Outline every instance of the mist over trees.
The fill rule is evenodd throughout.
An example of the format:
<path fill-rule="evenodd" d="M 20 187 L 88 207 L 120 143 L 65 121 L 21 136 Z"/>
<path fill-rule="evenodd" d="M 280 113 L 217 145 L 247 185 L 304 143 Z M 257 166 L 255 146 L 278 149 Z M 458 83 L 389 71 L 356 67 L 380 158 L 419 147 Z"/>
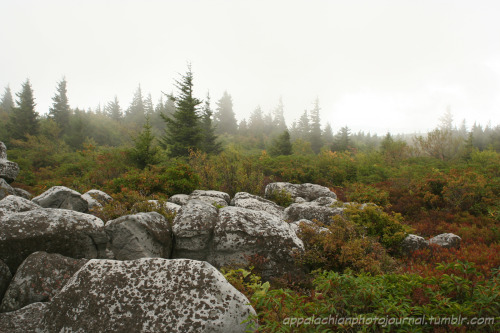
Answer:
<path fill-rule="evenodd" d="M 310 108 L 304 110 L 299 118 L 290 121 L 285 118 L 287 106 L 280 97 L 273 109 L 266 111 L 257 105 L 247 118 L 237 121 L 231 94 L 227 90 L 215 103 L 215 111 L 212 107 L 209 93 L 204 99 L 196 97 L 193 73 L 189 65 L 187 73 L 173 83 L 175 93 L 163 93 L 155 105 L 150 93 L 143 93 L 140 83 L 134 92 L 128 107 L 124 108 L 116 96 L 105 104 L 85 110 L 71 107 L 67 95 L 67 80 L 63 77 L 56 85 L 52 104 L 47 113 L 41 116 L 37 113 L 34 92 L 28 79 L 23 83 L 15 101 L 10 86 L 5 87 L 0 100 L 0 140 L 15 145 L 28 140 L 30 136 L 41 135 L 49 140 L 59 140 L 70 149 L 78 150 L 89 144 L 136 147 L 141 138 L 149 138 L 152 149 L 160 148 L 170 157 L 187 156 L 195 149 L 208 154 L 218 154 L 231 146 L 251 152 L 266 151 L 273 156 L 294 154 L 303 155 L 318 154 L 322 151 L 342 152 L 375 151 L 394 157 L 428 156 L 443 160 L 466 158 L 473 151 L 491 149 L 500 152 L 500 126 L 473 124 L 469 129 L 464 121 L 456 123 L 449 108 L 442 115 L 439 126 L 425 135 L 398 134 L 388 133 L 383 137 L 367 132 L 352 133 L 348 125 L 339 126 L 336 133 L 330 123 L 323 124 L 321 117 L 321 107 L 319 99 L 313 100 Z M 150 147 L 145 144 L 142 139 L 142 147 Z"/>

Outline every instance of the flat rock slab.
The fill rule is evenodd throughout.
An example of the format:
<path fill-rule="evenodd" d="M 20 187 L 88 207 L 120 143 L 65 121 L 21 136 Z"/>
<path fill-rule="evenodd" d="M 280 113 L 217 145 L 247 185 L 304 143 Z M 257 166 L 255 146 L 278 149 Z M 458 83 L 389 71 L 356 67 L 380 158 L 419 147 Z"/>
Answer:
<path fill-rule="evenodd" d="M 104 223 L 98 218 L 91 215 L 68 210 L 48 208 L 8 214 L 0 218 L 0 257 L 9 267 L 13 274 L 19 266 L 32 252 L 43 251 L 51 253 L 58 253 L 73 258 L 104 258 L 106 246 L 108 239 L 104 230 Z"/>
<path fill-rule="evenodd" d="M 207 262 L 188 260 L 171 260 L 155 258 L 130 261 L 91 260 L 76 273 L 61 291 L 48 303 L 46 312 L 39 324 L 38 333 L 65 332 L 236 332 L 245 332 L 247 325 L 241 323 L 255 313 L 247 298 L 227 282 L 223 275 Z"/>
<path fill-rule="evenodd" d="M 107 234 L 109 238 L 109 247 L 117 260 L 130 260 L 148 257 L 152 257 L 169 258 L 172 250 L 172 229 L 165 217 L 155 212 L 149 212 L 147 213 L 140 213 L 124 216 L 107 222 L 105 228 Z"/>
<path fill-rule="evenodd" d="M 44 208 L 56 208 L 72 210 L 80 212 L 88 212 L 89 207 L 88 203 L 82 196 L 79 192 L 73 190 L 63 186 L 55 186 L 38 196 L 32 199 L 32 201 Z"/>
<path fill-rule="evenodd" d="M 87 261 L 86 259 L 73 259 L 57 254 L 49 254 L 45 252 L 35 252 L 26 258 L 26 260 L 20 265 L 5 294 L 0 306 L 0 312 L 8 312 L 17 310 L 33 303 L 49 301 L 66 283 Z"/>

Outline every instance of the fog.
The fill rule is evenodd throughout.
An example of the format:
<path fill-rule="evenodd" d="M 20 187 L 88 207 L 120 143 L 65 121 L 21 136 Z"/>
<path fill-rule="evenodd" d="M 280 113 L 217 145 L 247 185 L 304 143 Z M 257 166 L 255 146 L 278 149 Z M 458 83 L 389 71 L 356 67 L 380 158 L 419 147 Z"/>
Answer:
<path fill-rule="evenodd" d="M 9 84 L 13 92 L 18 92 L 23 81 L 30 77 L 37 103 L 37 112 L 47 113 L 58 82 L 64 75 L 68 83 L 68 96 L 71 107 L 87 108 L 105 104 L 117 95 L 122 107 L 128 106 L 138 85 L 156 101 L 163 92 L 173 91 L 175 81 L 191 62 L 194 75 L 195 94 L 202 99 L 209 90 L 214 102 L 226 91 L 232 96 L 237 119 L 247 118 L 259 104 L 265 113 L 274 108 L 282 97 L 288 126 L 319 97 L 322 123 L 329 122 L 335 131 L 346 125 L 353 130 L 383 134 L 388 131 L 395 133 L 424 132 L 435 127 L 449 106 L 458 124 L 464 118 L 469 127 L 474 122 L 500 124 L 500 1 L 377 1 L 195 1 L 0 1 L 0 90 Z"/>

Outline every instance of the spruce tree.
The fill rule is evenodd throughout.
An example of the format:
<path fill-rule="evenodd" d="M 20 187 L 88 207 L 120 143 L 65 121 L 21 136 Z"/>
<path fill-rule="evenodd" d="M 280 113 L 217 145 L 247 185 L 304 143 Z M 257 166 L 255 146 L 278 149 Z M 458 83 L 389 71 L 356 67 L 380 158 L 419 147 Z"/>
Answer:
<path fill-rule="evenodd" d="M 237 130 L 237 123 L 234 111 L 233 110 L 233 104 L 231 96 L 225 91 L 222 97 L 217 103 L 217 111 L 215 114 L 215 123 L 217 127 L 217 131 L 220 133 L 236 134 Z"/>
<path fill-rule="evenodd" d="M 276 133 L 283 133 L 283 131 L 287 130 L 287 127 L 284 116 L 284 107 L 283 102 L 281 97 L 280 97 L 278 105 L 274 110 L 273 113 L 273 131 Z"/>
<path fill-rule="evenodd" d="M 58 83 L 57 88 L 57 92 L 53 98 L 53 104 L 49 111 L 49 118 L 53 119 L 58 126 L 61 130 L 61 134 L 66 134 L 69 129 L 69 120 L 71 111 L 68 103 L 67 90 L 67 83 L 65 77 Z"/>
<path fill-rule="evenodd" d="M 15 139 L 26 140 L 27 134 L 34 135 L 38 134 L 39 126 L 38 114 L 35 110 L 35 106 L 36 104 L 34 100 L 33 91 L 29 79 L 27 79 L 22 85 L 22 90 L 15 95 L 19 98 L 15 101 L 17 105 L 14 109 L 9 119 L 8 127 L 7 128 L 10 139 Z"/>
<path fill-rule="evenodd" d="M 329 122 L 327 124 L 324 129 L 322 134 L 324 142 L 330 148 L 334 141 L 334 137 L 333 130 Z"/>
<path fill-rule="evenodd" d="M 310 135 L 310 139 L 311 147 L 316 154 L 320 152 L 322 145 L 323 147 L 323 142 L 321 130 L 320 118 L 319 111 L 320 113 L 319 101 L 317 98 L 315 101 L 313 110 L 311 112 L 311 120 Z"/>
<path fill-rule="evenodd" d="M 290 139 L 290 135 L 287 129 L 282 134 L 275 139 L 274 139 L 270 148 L 269 149 L 269 154 L 274 157 L 276 156 L 285 155 L 291 155 L 292 153 L 292 145 Z"/>
<path fill-rule="evenodd" d="M 117 97 L 115 94 L 114 100 L 109 102 L 108 103 L 105 108 L 106 114 L 108 117 L 116 121 L 120 121 L 122 118 L 122 111 Z"/>
<path fill-rule="evenodd" d="M 0 112 L 2 112 L 8 115 L 11 114 L 14 107 L 14 101 L 13 99 L 11 90 L 9 86 L 6 86 L 5 89 L 4 93 L 0 102 Z"/>
<path fill-rule="evenodd" d="M 191 66 L 188 66 L 188 71 L 180 80 L 176 80 L 176 86 L 179 91 L 176 96 L 171 95 L 168 97 L 174 101 L 176 110 L 171 116 L 161 115 L 166 124 L 165 133 L 161 140 L 161 145 L 168 149 L 170 157 L 183 156 L 188 156 L 191 149 L 199 149 L 202 141 L 202 135 L 200 127 L 200 117 L 197 109 L 201 101 L 193 96 L 193 74 L 191 70 Z"/>
<path fill-rule="evenodd" d="M 142 125 L 145 118 L 145 111 L 144 100 L 140 84 L 139 85 L 135 93 L 132 101 L 129 107 L 125 113 L 125 120 L 130 123 L 133 123 Z"/>
<path fill-rule="evenodd" d="M 336 135 L 334 143 L 332 147 L 332 151 L 345 151 L 351 148 L 351 137 L 350 130 L 347 126 L 343 126 L 340 130 Z"/>
<path fill-rule="evenodd" d="M 201 150 L 209 154 L 217 154 L 222 151 L 220 142 L 217 142 L 217 137 L 215 133 L 215 128 L 212 123 L 212 113 L 210 106 L 210 97 L 208 93 L 202 110 L 201 123 L 202 136 L 203 136 L 201 144 Z"/>
<path fill-rule="evenodd" d="M 150 120 L 149 115 L 145 115 L 145 120 L 142 131 L 133 139 L 134 143 L 134 147 L 130 153 L 132 160 L 137 164 L 139 168 L 144 169 L 146 166 L 151 165 L 158 163 L 158 147 L 154 144 L 155 138 L 152 132 L 152 127 L 150 124 Z"/>
<path fill-rule="evenodd" d="M 309 141 L 310 135 L 310 127 L 309 118 L 307 110 L 306 109 L 299 119 L 296 130 L 297 132 L 298 138 Z"/>

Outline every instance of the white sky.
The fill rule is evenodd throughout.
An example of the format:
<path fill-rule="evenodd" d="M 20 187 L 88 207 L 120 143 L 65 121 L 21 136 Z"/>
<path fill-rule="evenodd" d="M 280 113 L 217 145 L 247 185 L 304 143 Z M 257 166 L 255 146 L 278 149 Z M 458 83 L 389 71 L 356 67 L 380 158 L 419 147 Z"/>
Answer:
<path fill-rule="evenodd" d="M 259 104 L 266 113 L 274 108 L 282 96 L 288 125 L 306 109 L 310 109 L 316 97 L 320 100 L 322 121 L 332 123 L 334 131 L 347 124 L 352 130 L 383 134 L 388 131 L 398 133 L 429 130 L 435 127 L 449 104 L 458 124 L 465 118 L 469 127 L 474 122 L 500 124 L 500 1 L 464 0 L 321 1 L 317 0 L 259 1 L 218 0 L 138 1 L 50 1 L 0 0 L 0 95 L 7 84 L 17 93 L 26 77 L 31 79 L 39 113 L 47 113 L 58 82 L 64 75 L 68 82 L 68 96 L 72 107 L 88 108 L 103 105 L 117 95 L 122 107 L 128 106 L 139 83 L 145 93 L 151 92 L 155 104 L 162 91 L 171 92 L 179 73 L 185 73 L 187 61 L 192 63 L 196 96 L 203 99 L 209 89 L 214 107 L 225 89 L 232 95 L 237 119 L 247 117 Z"/>

